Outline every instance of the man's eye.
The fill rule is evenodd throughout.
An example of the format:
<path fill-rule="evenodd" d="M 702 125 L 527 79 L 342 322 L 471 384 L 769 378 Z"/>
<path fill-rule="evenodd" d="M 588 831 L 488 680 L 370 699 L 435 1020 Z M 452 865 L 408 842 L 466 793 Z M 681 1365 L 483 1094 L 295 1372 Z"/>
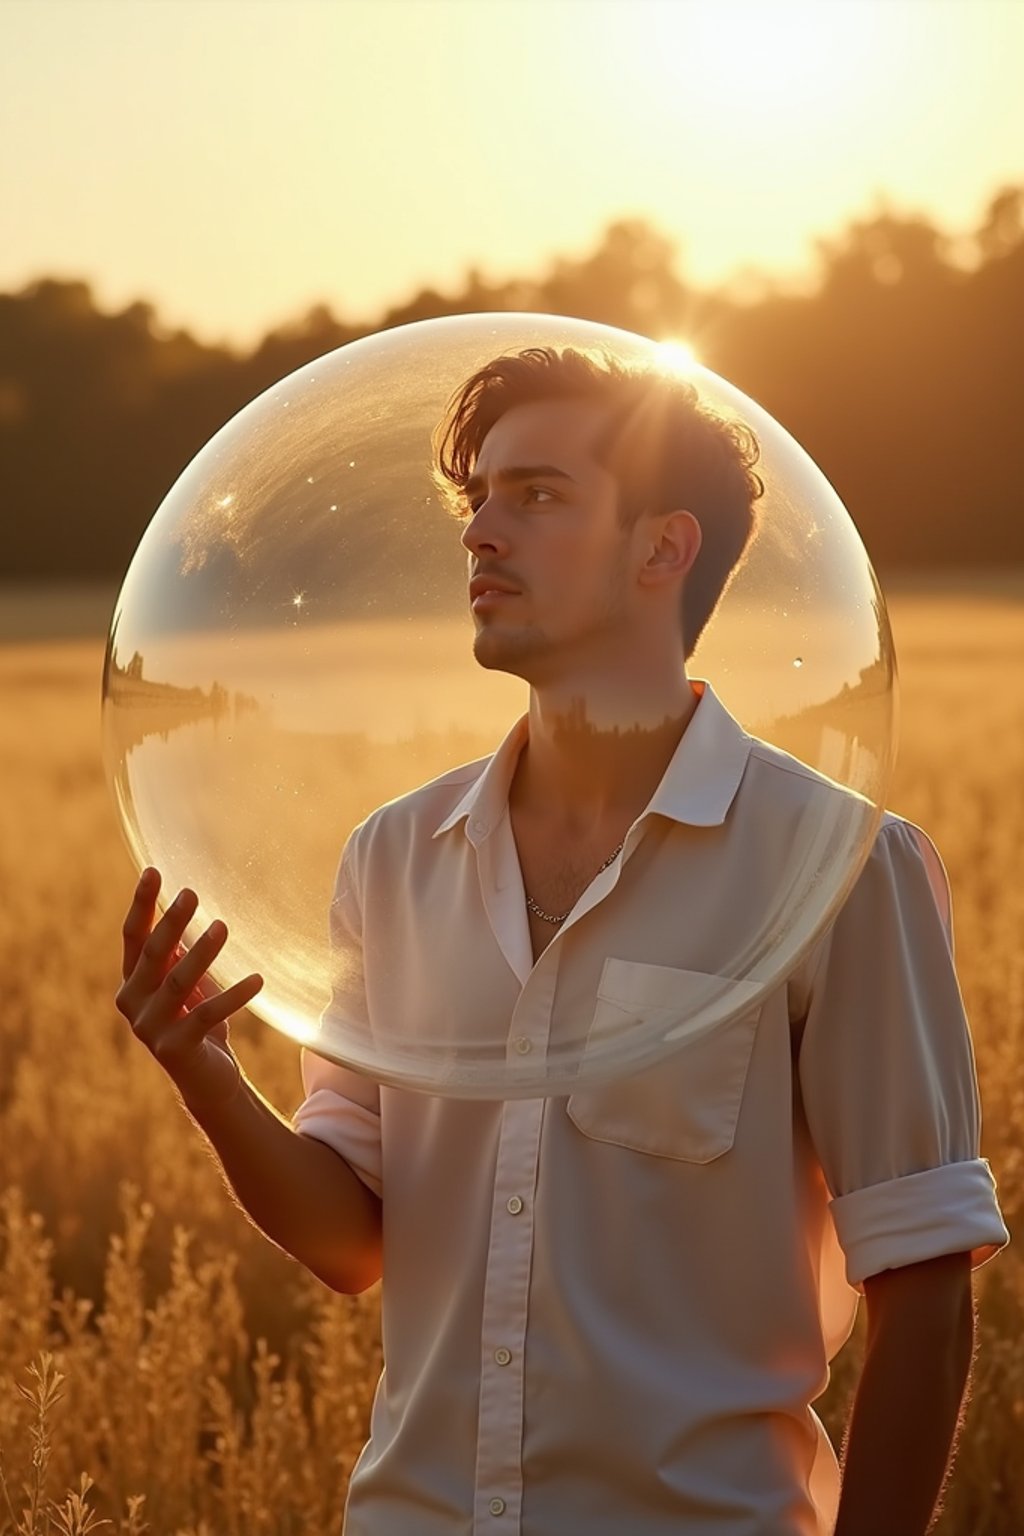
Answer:
<path fill-rule="evenodd" d="M 548 498 L 555 499 L 555 494 L 550 489 L 540 486 L 528 486 L 526 494 L 529 499 Z"/>

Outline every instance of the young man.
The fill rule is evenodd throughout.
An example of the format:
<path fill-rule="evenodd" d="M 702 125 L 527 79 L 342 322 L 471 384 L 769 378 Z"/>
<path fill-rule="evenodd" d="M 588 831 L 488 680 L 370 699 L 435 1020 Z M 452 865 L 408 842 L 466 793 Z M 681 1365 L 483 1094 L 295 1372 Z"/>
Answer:
<path fill-rule="evenodd" d="M 242 1077 L 226 1045 L 224 1020 L 258 990 L 258 976 L 204 1002 L 201 981 L 226 932 L 217 924 L 180 960 L 176 948 L 196 902 L 190 892 L 153 927 L 157 875 L 146 872 L 126 924 L 122 1009 L 165 1066 L 216 1148 L 240 1202 L 265 1232 L 336 1289 L 359 1290 L 383 1274 L 385 1367 L 347 1509 L 346 1536 L 827 1536 L 924 1536 L 944 1479 L 974 1339 L 970 1270 L 1007 1241 L 988 1166 L 979 1156 L 977 1095 L 970 1041 L 954 969 L 948 884 L 936 851 L 920 830 L 886 812 L 865 868 L 839 914 L 796 973 L 755 1009 L 681 1046 L 656 1068 L 560 1098 L 459 1101 L 383 1086 L 305 1053 L 305 1100 L 288 1126 Z M 490 1033 L 524 1057 L 612 1007 L 627 1017 L 685 1002 L 687 983 L 726 964 L 728 923 L 756 922 L 759 860 L 734 853 L 766 846 L 827 782 L 745 733 L 685 663 L 754 531 L 756 443 L 705 408 L 688 384 L 571 353 L 534 349 L 492 362 L 461 390 L 439 444 L 439 467 L 464 515 L 477 661 L 529 681 L 530 707 L 495 753 L 381 808 L 354 831 L 344 851 L 331 915 L 339 977 L 330 1012 L 340 1027 Z M 868 1297 L 868 1350 L 840 1475 L 812 1404 L 852 1323 L 858 1288 Z"/>

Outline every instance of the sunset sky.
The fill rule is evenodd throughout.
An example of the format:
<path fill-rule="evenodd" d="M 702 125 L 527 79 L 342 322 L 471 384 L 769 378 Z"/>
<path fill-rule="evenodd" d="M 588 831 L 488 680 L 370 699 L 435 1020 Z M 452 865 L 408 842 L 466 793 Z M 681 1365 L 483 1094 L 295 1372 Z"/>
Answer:
<path fill-rule="evenodd" d="M 613 217 L 643 216 L 680 244 L 680 271 L 701 285 L 722 283 L 753 267 L 791 283 L 812 274 L 815 237 L 835 237 L 851 217 L 871 215 L 884 197 L 894 208 L 924 213 L 953 235 L 971 230 L 997 187 L 1024 179 L 1024 0 L 415 0 L 0 0 L 0 288 L 11 290 L 42 274 L 89 279 L 105 307 L 150 298 L 166 322 L 241 344 L 323 300 L 345 319 L 369 319 L 425 284 L 456 288 L 471 263 L 492 277 L 540 273 L 553 255 L 584 256 Z"/>

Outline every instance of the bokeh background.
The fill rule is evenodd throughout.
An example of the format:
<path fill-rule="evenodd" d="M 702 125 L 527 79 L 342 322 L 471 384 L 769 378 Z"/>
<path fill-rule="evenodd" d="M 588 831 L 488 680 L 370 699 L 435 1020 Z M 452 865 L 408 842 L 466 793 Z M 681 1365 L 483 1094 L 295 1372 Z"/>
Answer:
<path fill-rule="evenodd" d="M 758 400 L 802 442 L 839 490 L 866 544 L 889 602 L 901 678 L 902 744 L 889 805 L 935 837 L 952 879 L 958 972 L 977 1046 L 985 1142 L 1012 1230 L 1022 1185 L 1024 978 L 1024 505 L 1019 466 L 1024 378 L 1024 4 L 1011 0 L 7 0 L 0 7 L 0 1100 L 0 1532 L 85 1531 L 94 1515 L 127 1533 L 339 1532 L 347 1474 L 361 1442 L 379 1354 L 377 1296 L 335 1298 L 253 1232 L 223 1191 L 216 1167 L 161 1074 L 112 1007 L 131 871 L 108 800 L 99 758 L 99 683 L 104 641 L 119 581 L 153 512 L 185 464 L 227 418 L 280 376 L 345 341 L 404 321 L 484 309 L 536 309 L 603 321 L 678 343 Z M 1024 1270 L 1013 1246 L 978 1275 L 980 1356 L 940 1531 L 946 1536 L 1024 1529 L 1018 1446 L 1024 1415 Z M 243 1017 L 233 1028 L 247 1071 L 284 1114 L 301 1097 L 296 1048 Z M 840 1440 L 862 1345 L 859 1331 L 839 1360 L 821 1411 Z"/>

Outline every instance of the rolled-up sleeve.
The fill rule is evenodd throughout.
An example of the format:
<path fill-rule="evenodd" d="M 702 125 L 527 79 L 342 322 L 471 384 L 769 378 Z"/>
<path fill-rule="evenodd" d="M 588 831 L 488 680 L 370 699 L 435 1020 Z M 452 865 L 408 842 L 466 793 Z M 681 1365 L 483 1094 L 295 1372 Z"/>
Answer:
<path fill-rule="evenodd" d="M 293 1128 L 299 1133 L 323 1142 L 336 1151 L 375 1194 L 382 1195 L 382 1164 L 379 1085 L 367 1077 L 339 1065 L 304 1047 L 301 1053 L 301 1076 L 305 1097 L 292 1117 Z M 346 844 L 340 860 L 329 916 L 332 963 L 332 995 L 320 1019 L 321 1031 L 329 1033 L 332 1023 L 363 1030 L 367 1024 L 362 955 L 362 924 L 356 848 L 357 828 Z"/>
<path fill-rule="evenodd" d="M 954 963 L 952 908 L 948 879 L 937 849 L 920 827 L 887 815 L 856 884 L 816 951 L 799 1051 L 800 1088 L 808 1126 L 832 1199 L 830 1208 L 851 1284 L 861 1288 L 870 1275 L 953 1252 L 971 1251 L 974 1266 L 983 1262 L 1009 1241 L 988 1162 L 980 1157 L 980 1109 L 973 1049 Z"/>

